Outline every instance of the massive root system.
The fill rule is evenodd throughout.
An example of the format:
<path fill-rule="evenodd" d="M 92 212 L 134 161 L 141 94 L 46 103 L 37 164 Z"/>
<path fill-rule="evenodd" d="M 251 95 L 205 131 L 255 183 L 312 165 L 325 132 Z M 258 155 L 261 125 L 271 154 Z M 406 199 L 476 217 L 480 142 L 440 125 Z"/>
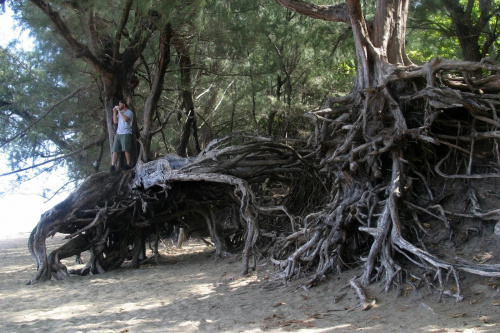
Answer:
<path fill-rule="evenodd" d="M 451 248 L 450 243 L 456 248 L 472 237 L 491 233 L 500 216 L 496 179 L 500 177 L 500 124 L 496 109 L 500 106 L 499 81 L 500 64 L 488 60 L 478 63 L 442 61 L 438 59 L 421 67 L 395 69 L 387 74 L 384 84 L 340 98 L 330 99 L 326 108 L 305 114 L 314 129 L 307 139 L 283 140 L 254 136 L 234 135 L 215 141 L 197 157 L 189 160 L 171 156 L 137 166 L 134 170 L 121 173 L 101 173 L 92 177 L 65 201 L 46 213 L 33 231 L 28 245 L 37 262 L 38 273 L 30 282 L 66 277 L 69 273 L 59 260 L 89 250 L 92 258 L 78 274 L 100 273 L 125 264 L 134 267 L 139 266 L 145 242 L 151 242 L 157 256 L 158 239 L 178 225 L 189 231 L 204 231 L 209 234 L 219 257 L 237 251 L 242 253 L 242 273 L 246 273 L 259 260 L 269 260 L 280 268 L 277 278 L 287 281 L 296 277 L 307 277 L 306 287 L 310 287 L 327 275 L 355 266 L 363 266 L 363 274 L 350 282 L 363 300 L 362 287 L 376 281 L 383 281 L 386 290 L 408 282 L 416 289 L 424 284 L 441 295 L 449 293 L 461 300 L 460 277 L 464 272 L 485 276 L 500 277 L 500 263 L 474 263 Z M 68 243 L 46 255 L 45 239 L 56 233 L 67 234 Z M 445 286 L 450 283 L 457 287 L 448 292 Z M 471 77 L 479 71 L 487 76 Z"/>

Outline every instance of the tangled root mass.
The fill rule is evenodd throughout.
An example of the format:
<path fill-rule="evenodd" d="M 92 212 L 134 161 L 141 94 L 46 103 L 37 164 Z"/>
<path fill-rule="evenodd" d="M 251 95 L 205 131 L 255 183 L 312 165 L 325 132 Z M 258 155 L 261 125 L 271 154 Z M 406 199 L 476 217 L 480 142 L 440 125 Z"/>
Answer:
<path fill-rule="evenodd" d="M 500 121 L 496 112 L 500 102 L 499 64 L 487 59 L 479 63 L 455 62 L 437 59 L 421 67 L 400 68 L 387 75 L 384 85 L 361 91 L 354 91 L 348 96 L 330 99 L 324 109 L 311 111 L 305 115 L 313 126 L 308 138 L 282 139 L 245 135 L 232 135 L 213 141 L 197 158 L 187 159 L 171 156 L 136 166 L 135 170 L 121 173 L 100 173 L 91 177 L 63 202 L 44 214 L 30 237 L 29 248 L 37 264 L 37 273 L 30 283 L 69 276 L 62 259 L 89 250 L 92 258 L 77 274 L 101 273 L 125 265 L 138 268 L 146 243 L 150 243 L 157 260 L 159 240 L 181 226 L 190 233 L 210 237 L 219 258 L 233 252 L 242 252 L 242 275 L 252 269 L 258 260 L 269 260 L 279 268 L 276 278 L 285 281 L 298 277 L 307 277 L 306 288 L 314 285 L 326 275 L 354 267 L 363 267 L 363 273 L 350 282 L 367 307 L 362 288 L 375 281 L 381 281 L 387 290 L 408 283 L 416 288 L 426 286 L 442 295 L 449 294 L 461 300 L 460 277 L 464 273 L 500 277 L 500 264 L 479 262 L 460 254 L 459 249 L 472 238 L 489 236 L 500 217 L 498 189 Z M 56 233 L 67 234 L 67 243 L 47 255 L 44 240 Z M 499 247 L 497 237 L 487 238 L 493 252 Z M 445 286 L 449 284 L 455 285 L 452 293 Z M 484 76 L 472 77 L 480 71 Z"/>

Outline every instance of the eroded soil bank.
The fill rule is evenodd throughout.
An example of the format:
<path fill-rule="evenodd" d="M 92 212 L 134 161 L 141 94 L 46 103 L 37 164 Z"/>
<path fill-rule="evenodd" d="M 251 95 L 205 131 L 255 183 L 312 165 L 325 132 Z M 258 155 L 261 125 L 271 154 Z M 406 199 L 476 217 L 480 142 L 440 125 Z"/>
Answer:
<path fill-rule="evenodd" d="M 417 294 L 410 288 L 399 298 L 394 292 L 384 293 L 376 283 L 366 292 L 376 299 L 376 305 L 366 312 L 356 308 L 359 303 L 355 291 L 348 287 L 349 279 L 356 275 L 356 270 L 330 277 L 319 286 L 306 291 L 300 287 L 300 280 L 283 287 L 271 281 L 273 266 L 259 266 L 258 271 L 240 278 L 241 261 L 238 256 L 216 261 L 212 260 L 214 249 L 196 241 L 189 241 L 181 250 L 168 243 L 162 244 L 160 265 L 147 264 L 136 270 L 122 269 L 98 275 L 80 277 L 75 276 L 63 281 L 52 280 L 32 286 L 24 285 L 35 273 L 35 266 L 26 248 L 28 234 L 21 234 L 17 237 L 0 240 L 1 251 L 0 270 L 0 332 L 227 332 L 473 332 L 500 332 L 500 296 L 498 280 L 468 276 L 463 281 L 465 300 L 457 304 L 454 298 L 444 297 L 442 302 L 437 303 L 438 295 L 422 290 Z M 62 242 L 62 236 L 48 240 L 49 249 Z M 66 261 L 68 268 L 78 267 L 77 263 Z"/>

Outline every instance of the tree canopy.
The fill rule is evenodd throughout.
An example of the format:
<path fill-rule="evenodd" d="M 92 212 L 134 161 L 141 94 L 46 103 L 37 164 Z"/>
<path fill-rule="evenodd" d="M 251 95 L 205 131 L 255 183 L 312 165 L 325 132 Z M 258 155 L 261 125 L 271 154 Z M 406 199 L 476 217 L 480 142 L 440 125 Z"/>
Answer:
<path fill-rule="evenodd" d="M 75 161 L 77 143 L 86 150 L 84 162 L 70 167 L 77 179 L 83 179 L 97 170 L 107 169 L 108 154 L 114 133 L 110 110 L 119 98 L 131 99 L 132 108 L 139 118 L 136 137 L 140 138 L 136 156 L 144 160 L 152 159 L 163 151 L 194 154 L 213 139 L 231 132 L 248 131 L 261 134 L 283 136 L 289 130 L 295 131 L 304 111 L 321 107 L 328 96 L 348 93 L 357 65 L 346 5 L 313 5 L 320 21 L 284 9 L 270 1 L 222 3 L 216 1 L 169 2 L 155 7 L 139 1 L 117 2 L 109 7 L 106 2 L 24 1 L 11 3 L 21 23 L 36 37 L 37 46 L 31 55 L 12 54 L 13 50 L 3 50 L 4 64 L 14 74 L 35 78 L 29 67 L 37 66 L 39 75 L 53 76 L 40 84 L 44 89 L 37 88 L 38 93 L 48 98 L 23 98 L 24 91 L 19 87 L 10 90 L 18 96 L 3 95 L 6 103 L 12 106 L 15 100 L 22 101 L 16 107 L 40 109 L 42 116 L 49 105 L 60 102 L 52 93 L 59 88 L 59 100 L 74 92 L 58 109 L 75 110 L 74 116 L 85 114 L 96 121 L 80 133 L 69 146 L 65 139 L 31 140 L 31 148 L 23 149 L 23 154 L 12 154 L 13 171 L 22 167 L 24 161 L 56 154 L 40 154 L 48 145 L 61 157 L 73 154 L 64 161 Z M 482 57 L 498 58 L 498 3 L 494 1 L 410 1 L 409 30 L 406 41 L 409 55 L 414 63 L 421 63 L 439 55 L 449 58 L 479 61 Z M 452 14 L 457 12 L 470 17 L 469 21 L 476 32 L 474 52 L 477 56 L 467 58 L 459 54 L 460 30 L 455 28 Z M 178 92 L 182 84 L 179 52 L 189 52 L 190 69 L 190 90 L 184 95 Z M 183 126 L 188 114 L 185 97 L 193 95 L 196 126 Z M 29 117 L 13 122 L 4 121 L 9 126 L 29 127 L 34 120 Z M 4 128 L 5 138 L 20 137 L 23 128 Z M 169 54 L 162 55 L 161 40 L 169 38 L 171 47 L 162 49 Z M 367 18 L 374 15 L 374 7 L 362 8 Z M 54 118 L 64 120 L 57 110 L 50 111 Z M 98 110 L 99 108 L 107 111 L 91 115 L 85 110 Z M 194 135 L 189 146 L 185 136 Z M 146 151 L 139 157 L 140 144 Z M 291 4 L 306 4 L 300 1 L 290 1 Z M 2 77 L 12 83 L 14 78 Z M 134 43 L 135 50 L 126 45 Z"/>

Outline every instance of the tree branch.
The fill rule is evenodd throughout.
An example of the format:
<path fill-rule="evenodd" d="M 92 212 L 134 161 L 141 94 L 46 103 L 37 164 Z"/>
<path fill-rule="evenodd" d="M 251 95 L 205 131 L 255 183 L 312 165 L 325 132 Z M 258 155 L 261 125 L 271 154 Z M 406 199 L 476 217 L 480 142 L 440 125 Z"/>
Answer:
<path fill-rule="evenodd" d="M 71 93 L 56 103 L 52 106 L 43 114 L 35 121 L 26 128 L 23 130 L 17 133 L 13 136 L 12 137 L 5 140 L 4 142 L 0 143 L 0 148 L 11 142 L 24 134 L 34 126 L 37 124 L 53 111 L 57 106 L 69 99 L 79 92 L 84 89 L 83 87 L 79 87 Z"/>
<path fill-rule="evenodd" d="M 129 14 L 130 16 L 130 11 L 133 1 L 134 0 L 128 0 L 123 9 L 122 13 L 122 17 L 120 21 L 120 24 L 115 35 L 115 39 L 113 49 L 113 59 L 118 59 L 119 55 L 120 44 L 122 35 L 123 35 L 123 31 L 128 20 Z"/>
<path fill-rule="evenodd" d="M 1 174 L 0 173 L 0 177 L 8 176 L 9 175 L 14 174 L 28 170 L 39 167 L 46 164 L 57 161 L 61 159 L 64 159 L 79 153 L 99 144 L 100 144 L 106 140 L 106 136 L 104 134 L 102 137 L 95 141 L 87 145 L 76 151 L 74 151 L 65 155 L 59 156 L 41 163 L 33 165 L 32 166 L 16 170 L 7 173 Z"/>
<path fill-rule="evenodd" d="M 51 5 L 43 0 L 29 0 L 34 4 L 42 10 L 48 17 L 54 25 L 55 29 L 59 35 L 61 35 L 67 43 L 70 48 L 75 52 L 76 57 L 81 57 L 84 59 L 99 72 L 103 74 L 103 72 L 106 68 L 107 74 L 111 74 L 110 70 L 96 57 L 92 53 L 87 46 L 79 42 L 73 35 L 66 24 L 61 17 L 60 12 L 53 9 Z"/>
<path fill-rule="evenodd" d="M 302 1 L 296 0 L 274 0 L 282 6 L 295 11 L 301 14 L 312 18 L 335 22 L 342 22 L 350 25 L 351 23 L 346 3 L 342 3 L 337 5 L 333 5 L 329 6 L 325 5 L 318 5 Z"/>

